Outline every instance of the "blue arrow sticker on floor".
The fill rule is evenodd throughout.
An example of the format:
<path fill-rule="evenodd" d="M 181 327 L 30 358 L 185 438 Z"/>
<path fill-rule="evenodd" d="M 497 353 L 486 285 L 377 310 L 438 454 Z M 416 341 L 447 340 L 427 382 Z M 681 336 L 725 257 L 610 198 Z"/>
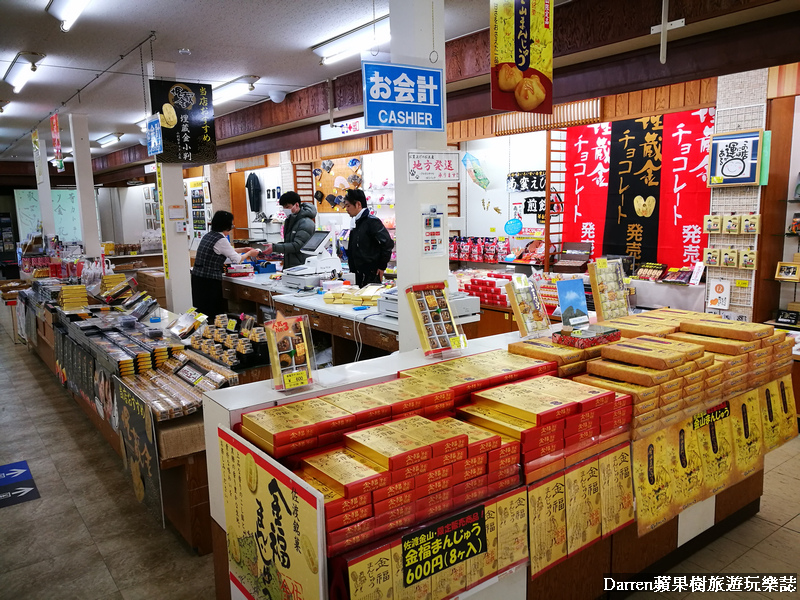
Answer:
<path fill-rule="evenodd" d="M 21 461 L 0 466 L 0 508 L 17 504 L 31 500 L 38 499 L 40 496 L 26 461 Z"/>

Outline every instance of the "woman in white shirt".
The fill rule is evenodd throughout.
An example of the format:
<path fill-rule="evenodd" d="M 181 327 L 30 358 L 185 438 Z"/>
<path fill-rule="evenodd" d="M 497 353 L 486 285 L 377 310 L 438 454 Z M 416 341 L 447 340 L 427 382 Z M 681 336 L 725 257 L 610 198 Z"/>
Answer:
<path fill-rule="evenodd" d="M 211 230 L 202 238 L 197 251 L 194 265 L 191 273 L 192 295 L 193 304 L 197 311 L 206 315 L 212 320 L 218 314 L 227 313 L 227 303 L 222 294 L 222 279 L 225 262 L 237 264 L 247 259 L 255 257 L 259 254 L 259 249 L 246 248 L 234 249 L 227 238 L 233 227 L 233 214 L 226 211 L 217 211 L 214 215 L 211 222 Z"/>

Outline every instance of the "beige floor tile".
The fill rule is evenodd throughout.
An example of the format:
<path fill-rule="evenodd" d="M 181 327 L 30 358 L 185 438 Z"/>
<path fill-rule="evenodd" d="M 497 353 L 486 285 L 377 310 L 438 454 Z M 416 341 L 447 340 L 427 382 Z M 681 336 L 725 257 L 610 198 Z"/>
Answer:
<path fill-rule="evenodd" d="M 797 571 L 800 571 L 800 532 L 796 532 L 783 527 L 772 534 L 764 540 L 754 547 L 754 549 L 764 554 L 783 561 L 794 566 Z"/>
<path fill-rule="evenodd" d="M 19 523 L 30 523 L 49 516 L 59 514 L 75 508 L 72 498 L 53 462 L 47 456 L 27 461 L 40 495 L 38 499 L 7 507 L 2 510 L 1 519 Z"/>
<path fill-rule="evenodd" d="M 121 588 L 120 592 L 123 600 L 150 600 L 154 598 L 168 598 L 172 600 L 214 600 L 215 592 L 212 569 L 210 569 L 200 577 L 167 574 L 155 577 L 140 584 L 125 588 Z"/>
<path fill-rule="evenodd" d="M 751 548 L 776 531 L 780 526 L 763 519 L 758 516 L 754 516 L 727 533 L 724 537 L 727 538 Z"/>
<path fill-rule="evenodd" d="M 774 468 L 775 473 L 794 478 L 797 480 L 794 490 L 800 493 L 800 455 L 795 455 Z"/>
<path fill-rule="evenodd" d="M 764 458 L 764 467 L 765 473 L 770 472 L 792 458 L 791 454 L 781 449 L 778 449 L 766 454 Z"/>
<path fill-rule="evenodd" d="M 797 569 L 790 564 L 782 560 L 775 558 L 757 550 L 752 549 L 722 570 L 723 574 L 741 574 L 796 573 Z M 786 594 L 763 592 L 761 593 L 768 598 L 774 598 L 780 600 L 785 600 L 790 596 Z"/>
<path fill-rule="evenodd" d="M 717 573 L 748 551 L 750 547 L 725 537 L 722 537 L 712 542 L 700 550 L 694 553 L 688 560 L 710 573 Z"/>
<path fill-rule="evenodd" d="M 783 526 L 786 528 L 796 532 L 800 532 L 800 515 L 799 515 Z"/>

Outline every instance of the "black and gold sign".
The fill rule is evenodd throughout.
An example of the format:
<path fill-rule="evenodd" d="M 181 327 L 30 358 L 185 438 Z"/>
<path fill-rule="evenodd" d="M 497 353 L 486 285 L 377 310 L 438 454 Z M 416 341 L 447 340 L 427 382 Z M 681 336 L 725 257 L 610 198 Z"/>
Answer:
<path fill-rule="evenodd" d="M 662 115 L 613 122 L 611 129 L 610 165 L 608 195 L 603 250 L 603 254 L 632 255 L 637 262 L 657 261 L 657 251 L 659 219 L 660 178 L 662 162 Z"/>
<path fill-rule="evenodd" d="M 158 113 L 161 125 L 164 151 L 157 155 L 157 160 L 164 163 L 212 164 L 217 162 L 217 156 L 211 84 L 155 80 L 150 80 L 150 97 L 154 115 Z"/>

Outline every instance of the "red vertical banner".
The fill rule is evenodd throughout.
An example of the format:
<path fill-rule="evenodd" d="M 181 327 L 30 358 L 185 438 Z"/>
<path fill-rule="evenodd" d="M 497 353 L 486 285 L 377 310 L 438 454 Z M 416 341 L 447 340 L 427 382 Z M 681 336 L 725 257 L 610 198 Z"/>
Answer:
<path fill-rule="evenodd" d="M 55 156 L 54 156 L 58 173 L 65 171 L 60 137 L 60 128 L 58 115 L 57 113 L 50 116 L 51 134 Z"/>
<path fill-rule="evenodd" d="M 604 230 L 606 215 L 611 134 L 611 124 L 607 122 L 583 126 L 567 128 L 563 240 L 572 242 L 576 241 L 593 243 L 592 258 L 602 255 Z"/>
<path fill-rule="evenodd" d="M 710 136 L 714 129 L 715 107 L 675 113 L 664 115 L 660 209 L 660 226 L 658 244 L 658 261 L 673 267 L 691 266 L 702 260 L 702 251 L 708 244 L 708 236 L 702 233 L 702 220 L 704 215 L 709 214 L 710 204 L 710 190 L 707 186 L 708 153 Z"/>

